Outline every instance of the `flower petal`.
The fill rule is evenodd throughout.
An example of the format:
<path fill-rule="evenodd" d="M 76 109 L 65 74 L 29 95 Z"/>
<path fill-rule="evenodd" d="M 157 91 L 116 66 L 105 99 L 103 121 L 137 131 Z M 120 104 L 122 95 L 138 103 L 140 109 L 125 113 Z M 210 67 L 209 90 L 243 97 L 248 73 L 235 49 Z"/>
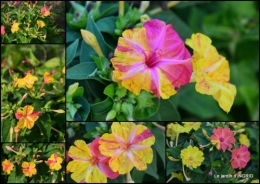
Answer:
<path fill-rule="evenodd" d="M 90 168 L 90 162 L 84 162 L 73 160 L 74 161 L 70 161 L 67 166 L 67 170 L 74 173 L 71 174 L 71 178 L 78 183 L 84 183 L 85 181 L 86 176 L 88 168 Z"/>
<path fill-rule="evenodd" d="M 116 138 L 111 134 L 106 134 L 108 133 L 104 134 L 103 134 L 101 138 L 99 140 L 99 145 L 100 143 L 99 149 L 102 155 L 112 157 L 117 151 L 120 147 L 120 143 L 118 143 Z"/>
<path fill-rule="evenodd" d="M 86 141 L 81 140 L 77 140 L 73 143 L 77 146 L 75 147 L 76 146 L 71 146 L 69 150 L 69 157 L 73 159 L 73 160 L 84 161 L 88 161 L 92 155 L 91 155 L 90 151 L 85 142 Z"/>
<path fill-rule="evenodd" d="M 119 173 L 117 172 L 113 172 L 109 166 L 109 164 L 105 162 L 99 162 L 97 165 L 100 171 L 104 174 L 111 179 L 114 179 L 118 177 L 119 175 Z"/>
<path fill-rule="evenodd" d="M 112 170 L 112 171 L 117 172 L 120 174 L 126 174 L 126 173 L 131 171 L 133 167 L 133 164 L 127 155 L 127 152 L 123 152 L 117 155 L 112 157 L 109 162 L 109 165 Z"/>

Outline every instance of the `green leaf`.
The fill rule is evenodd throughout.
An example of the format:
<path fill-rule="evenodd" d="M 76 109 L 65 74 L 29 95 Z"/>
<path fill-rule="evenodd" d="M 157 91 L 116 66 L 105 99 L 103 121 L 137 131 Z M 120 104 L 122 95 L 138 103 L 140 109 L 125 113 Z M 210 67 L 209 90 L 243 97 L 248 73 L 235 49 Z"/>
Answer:
<path fill-rule="evenodd" d="M 179 93 L 179 102 L 180 100 L 179 106 L 183 109 L 193 114 L 198 117 L 199 117 L 197 120 L 206 119 L 208 119 L 217 116 L 223 119 L 227 119 L 227 117 L 218 105 L 218 104 L 214 99 L 212 96 L 206 95 L 201 94 L 195 91 L 195 84 L 191 83 L 189 85 L 183 86 L 182 87 Z M 196 120 L 197 117 L 193 117 L 193 120 Z"/>
<path fill-rule="evenodd" d="M 68 43 L 73 41 L 77 39 L 82 39 L 82 37 L 79 31 L 77 31 L 70 29 L 67 25 L 66 28 L 66 43 Z"/>
<path fill-rule="evenodd" d="M 50 140 L 51 132 L 51 128 L 52 124 L 51 123 L 51 119 L 49 115 L 43 115 L 45 116 L 41 117 L 41 120 L 36 122 L 36 124 L 39 128 L 43 134 L 47 141 L 48 143 Z"/>
<path fill-rule="evenodd" d="M 66 103 L 66 108 L 67 108 L 69 112 L 71 117 L 74 118 L 75 115 L 78 110 L 77 106 L 76 108 L 75 105 L 72 103 Z"/>
<path fill-rule="evenodd" d="M 91 109 L 93 112 L 94 113 L 103 113 L 110 110 L 112 108 L 113 104 L 113 100 L 111 98 L 107 97 L 104 101 L 94 104 L 92 104 L 90 105 Z"/>
<path fill-rule="evenodd" d="M 4 142 L 10 142 L 10 128 L 12 123 L 16 123 L 15 122 L 15 119 L 13 119 L 10 117 L 4 120 L 1 120 L 1 127 L 2 127 L 1 129 L 2 137 L 1 141 Z M 11 120 L 12 122 L 11 124 L 10 122 Z"/>
<path fill-rule="evenodd" d="M 220 151 L 215 148 L 213 148 L 213 150 L 210 154 L 210 159 L 211 163 L 213 163 L 217 156 L 219 152 Z"/>
<path fill-rule="evenodd" d="M 127 116 L 125 117 L 132 118 L 133 114 L 133 110 L 134 110 L 133 104 L 127 102 L 123 102 L 121 107 L 121 111 Z"/>
<path fill-rule="evenodd" d="M 115 23 L 116 23 L 117 18 L 116 16 L 112 16 L 110 17 L 106 17 L 101 19 L 96 22 L 97 27 L 99 28 L 100 32 L 104 32 L 109 34 L 113 36 L 114 37 L 116 36 L 115 31 L 116 27 Z"/>
<path fill-rule="evenodd" d="M 163 160 L 164 167 L 165 169 L 165 144 L 166 146 L 165 139 L 165 135 L 162 131 L 157 128 L 153 128 L 152 130 L 151 128 L 151 132 L 154 134 L 155 138 L 155 143 L 154 145 L 155 149 L 161 158 L 162 162 Z"/>
<path fill-rule="evenodd" d="M 83 96 L 84 92 L 84 88 L 82 87 L 78 87 L 74 93 L 73 92 L 73 97 L 79 97 Z"/>
<path fill-rule="evenodd" d="M 8 178 L 8 182 L 6 183 L 24 183 L 24 180 L 25 176 L 22 172 L 22 170 L 21 165 L 16 165 L 15 164 L 14 169 L 11 173 Z"/>
<path fill-rule="evenodd" d="M 58 57 L 54 57 L 56 58 L 53 58 L 45 62 L 44 63 L 42 67 L 42 68 L 45 67 L 47 67 L 44 69 L 46 70 L 46 68 L 52 68 L 51 69 L 55 68 L 60 67 L 60 58 Z"/>
<path fill-rule="evenodd" d="M 116 118 L 118 121 L 128 121 L 128 120 L 124 113 L 117 113 Z"/>
<path fill-rule="evenodd" d="M 81 104 L 82 106 L 78 109 L 78 113 L 80 116 L 83 122 L 84 121 L 87 119 L 87 118 L 90 112 L 90 106 L 87 100 L 83 97 L 76 97 L 75 99 L 75 103 Z"/>
<path fill-rule="evenodd" d="M 198 166 L 197 168 L 192 168 L 194 169 L 190 171 L 192 172 L 199 173 L 201 174 L 205 174 L 204 173 Z"/>
<path fill-rule="evenodd" d="M 178 145 L 177 147 L 171 148 L 170 149 L 171 155 L 174 156 L 172 157 L 176 159 L 180 158 L 180 155 L 181 149 Z"/>
<path fill-rule="evenodd" d="M 107 121 L 111 120 L 115 118 L 117 113 L 115 110 L 110 110 L 107 115 L 106 117 L 106 121 Z"/>
<path fill-rule="evenodd" d="M 103 91 L 105 88 L 105 84 L 102 80 L 98 78 L 99 79 L 95 78 L 90 78 L 86 80 L 86 82 L 89 88 L 92 95 L 98 98 L 104 99 L 106 97 L 103 93 Z"/>
<path fill-rule="evenodd" d="M 171 172 L 175 172 L 180 171 L 182 166 L 181 162 L 174 162 L 170 161 L 167 163 L 166 174 L 167 176 L 171 174 Z"/>
<path fill-rule="evenodd" d="M 88 21 L 86 29 L 95 35 L 98 43 L 99 43 L 101 49 L 105 57 L 108 56 L 108 55 L 111 50 L 107 44 L 105 42 L 103 37 L 95 23 L 93 19 L 92 13 L 91 11 L 88 15 Z M 81 62 L 91 61 L 92 58 L 90 57 L 93 55 L 97 55 L 93 48 L 87 44 L 83 41 L 82 44 L 80 58 L 80 62 L 83 63 Z"/>
<path fill-rule="evenodd" d="M 66 75 L 67 79 L 71 79 L 80 80 L 89 78 L 90 75 L 96 70 L 96 66 L 95 63 L 89 62 L 83 62 L 85 63 L 81 63 L 74 66 L 68 69 L 67 68 Z"/>
<path fill-rule="evenodd" d="M 74 58 L 78 47 L 79 39 L 76 39 L 75 41 L 66 48 L 66 65 L 68 65 Z"/>
<path fill-rule="evenodd" d="M 156 121 L 179 121 L 180 119 L 180 115 L 175 106 L 171 100 L 160 100 L 160 103 L 159 108 L 155 115 L 154 115 L 147 119 L 147 120 Z"/>
<path fill-rule="evenodd" d="M 115 90 L 116 84 L 110 84 L 105 88 L 104 93 L 106 95 L 112 99 L 113 99 L 115 94 Z"/>

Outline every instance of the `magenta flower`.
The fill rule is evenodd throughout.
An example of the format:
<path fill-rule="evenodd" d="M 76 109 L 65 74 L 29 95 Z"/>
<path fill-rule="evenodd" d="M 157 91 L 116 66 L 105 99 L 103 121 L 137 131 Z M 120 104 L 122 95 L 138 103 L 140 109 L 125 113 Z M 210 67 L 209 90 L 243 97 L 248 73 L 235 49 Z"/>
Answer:
<path fill-rule="evenodd" d="M 3 26 L 1 26 L 1 35 L 4 35 L 5 33 L 5 27 Z"/>
<path fill-rule="evenodd" d="M 250 152 L 248 151 L 248 147 L 243 145 L 242 146 L 241 144 L 239 149 L 236 149 L 232 150 L 232 159 L 233 159 L 231 163 L 232 168 L 237 169 L 235 168 L 239 168 L 239 170 L 240 170 L 245 167 L 246 167 L 246 166 L 250 159 Z"/>
<path fill-rule="evenodd" d="M 184 43 L 177 33 L 172 27 L 172 25 L 166 25 L 164 22 L 157 19 L 153 19 L 144 23 L 142 28 L 137 28 L 125 30 L 122 37 L 119 38 L 118 44 L 114 54 L 115 56 L 111 61 L 115 70 L 113 73 L 113 79 L 118 82 L 120 82 L 122 86 L 133 92 L 134 94 L 139 95 L 142 89 L 156 94 L 158 98 L 166 99 L 175 94 L 179 90 L 180 86 L 188 84 L 192 73 L 191 55 L 185 47 Z"/>
<path fill-rule="evenodd" d="M 69 157 L 74 160 L 68 163 L 67 168 L 68 171 L 73 172 L 71 175 L 71 178 L 78 183 L 84 183 L 82 182 L 91 183 L 106 183 L 107 181 L 107 177 L 114 179 L 119 176 L 119 172 L 113 172 L 109 166 L 108 163 L 110 159 L 110 157 L 102 156 L 99 150 L 99 143 L 98 143 L 100 138 L 96 138 L 89 146 L 82 140 L 77 140 L 73 143 L 77 146 L 71 146 L 68 153 Z"/>
<path fill-rule="evenodd" d="M 235 140 L 233 132 L 228 128 L 223 128 L 219 126 L 218 125 L 217 129 L 213 129 L 213 134 L 210 139 L 211 139 L 211 143 L 215 145 L 216 143 L 216 147 L 219 151 L 220 149 L 224 151 L 228 148 L 232 148 L 232 144 L 235 143 Z"/>

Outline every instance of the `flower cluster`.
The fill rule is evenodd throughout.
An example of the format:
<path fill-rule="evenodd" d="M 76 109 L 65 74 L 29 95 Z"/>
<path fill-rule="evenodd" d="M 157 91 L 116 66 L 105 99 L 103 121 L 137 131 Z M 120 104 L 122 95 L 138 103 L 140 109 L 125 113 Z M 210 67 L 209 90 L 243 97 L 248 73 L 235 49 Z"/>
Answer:
<path fill-rule="evenodd" d="M 53 7 L 48 7 L 44 4 L 40 2 L 36 1 L 34 3 L 28 2 L 20 3 L 20 1 L 15 1 L 13 4 L 11 0 L 10 2 L 5 3 L 1 3 L 1 10 L 2 14 L 1 19 L 1 35 L 3 43 L 29 43 L 37 41 L 44 42 L 50 42 L 51 36 L 59 37 L 59 35 L 63 30 L 55 27 L 55 23 L 54 18 L 58 16 L 50 10 Z"/>
<path fill-rule="evenodd" d="M 240 170 L 246 166 L 250 159 L 250 152 L 248 151 L 248 147 L 245 145 L 240 145 L 240 148 L 231 150 L 232 148 L 232 146 L 235 142 L 234 134 L 233 133 L 230 129 L 231 128 L 223 128 L 219 126 L 218 125 L 217 129 L 213 129 L 213 134 L 211 137 L 211 143 L 215 145 L 218 150 L 222 150 L 225 151 L 228 147 L 231 151 L 232 155 L 232 160 L 231 164 L 234 169 L 235 169 L 239 168 Z M 242 135 L 242 138 L 246 135 L 240 134 Z M 248 141 L 245 142 L 248 144 Z"/>
<path fill-rule="evenodd" d="M 182 164 L 182 172 L 187 182 L 191 180 L 190 176 L 188 176 L 184 166 L 188 167 L 188 171 L 197 170 L 205 167 L 201 165 L 204 165 L 211 168 L 207 176 L 212 176 L 213 171 L 218 173 L 219 167 L 224 166 L 231 169 L 228 169 L 234 173 L 237 172 L 233 169 L 241 169 L 245 168 L 250 160 L 250 153 L 248 149 L 250 142 L 246 134 L 241 133 L 246 129 L 241 129 L 246 123 L 240 123 L 240 124 L 231 122 L 227 124 L 228 123 L 221 123 L 217 122 L 215 123 L 187 122 L 180 123 L 170 123 L 167 125 L 166 136 L 170 138 L 169 142 L 167 141 L 169 149 L 168 158 L 171 161 L 175 163 L 174 171 L 178 171 L 181 169 L 177 169 L 179 164 Z M 182 181 L 183 180 L 181 173 L 172 172 L 169 181 L 175 178 L 177 178 Z M 224 159 L 219 156 L 221 156 L 220 151 L 222 152 L 222 156 L 226 155 L 225 156 L 226 161 L 222 162 Z M 230 125 L 236 128 L 232 131 L 229 127 Z M 239 139 L 240 147 L 236 142 L 236 138 Z M 181 141 L 179 138 L 181 134 L 182 136 Z M 234 136 L 238 133 L 240 134 L 236 137 Z M 177 141 L 174 146 L 173 141 Z M 183 138 L 187 138 L 187 141 Z M 190 136 L 190 141 L 188 138 Z M 210 158 L 210 161 L 207 159 Z"/>
<path fill-rule="evenodd" d="M 11 146 L 5 146 L 6 150 L 10 151 L 10 154 L 16 154 L 10 157 L 10 159 L 6 159 L 2 162 L 2 166 L 3 172 L 4 172 L 10 176 L 11 172 L 15 172 L 17 173 L 22 172 L 25 176 L 30 178 L 37 174 L 37 165 L 43 163 L 43 158 L 42 160 L 40 154 L 37 154 L 37 152 L 41 152 L 36 148 L 32 148 L 31 150 L 28 146 L 27 148 L 25 143 L 25 146 L 20 145 L 20 148 L 15 148 L 14 146 L 10 147 Z M 61 170 L 62 167 L 63 157 L 61 153 L 53 153 L 45 162 L 48 167 L 49 165 L 50 172 L 57 171 Z M 57 148 L 61 149 L 63 147 L 61 147 L 57 145 Z M 27 150 L 27 154 L 25 154 L 25 150 Z M 51 148 L 54 145 L 50 145 Z M 19 168 L 18 165 L 22 165 Z M 18 149 L 20 150 L 16 151 L 14 151 Z"/>
<path fill-rule="evenodd" d="M 111 127 L 112 131 L 111 133 L 106 133 L 96 139 L 88 145 L 82 140 L 77 140 L 74 142 L 75 146 L 71 146 L 68 152 L 68 156 L 74 161 L 70 161 L 67 166 L 67 171 L 72 172 L 71 177 L 74 181 L 80 183 L 84 182 L 91 183 L 102 183 L 107 182 L 107 177 L 114 179 L 121 174 L 125 174 L 130 172 L 134 167 L 138 170 L 142 171 L 147 169 L 147 164 L 151 163 L 153 159 L 153 152 L 151 148 L 155 141 L 155 138 L 148 128 L 142 125 L 137 125 L 131 122 L 113 122 Z"/>

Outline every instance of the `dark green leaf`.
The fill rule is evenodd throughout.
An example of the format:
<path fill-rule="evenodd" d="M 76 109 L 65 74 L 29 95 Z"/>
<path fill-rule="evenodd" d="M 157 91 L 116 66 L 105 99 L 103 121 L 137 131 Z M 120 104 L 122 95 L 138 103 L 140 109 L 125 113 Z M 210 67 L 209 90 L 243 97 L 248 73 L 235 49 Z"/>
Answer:
<path fill-rule="evenodd" d="M 95 104 L 91 104 L 90 106 L 93 113 L 103 113 L 108 111 L 112 108 L 113 104 L 113 100 L 112 99 L 108 97 L 109 98 L 107 98 L 103 101 Z M 104 118 L 103 120 L 105 120 Z"/>
<path fill-rule="evenodd" d="M 154 145 L 155 149 L 161 158 L 161 159 L 163 162 L 165 168 L 165 144 L 166 146 L 165 140 L 165 136 L 164 132 L 161 132 L 163 131 L 157 128 L 153 128 L 152 130 L 151 128 L 151 132 L 154 134 L 155 138 L 155 143 Z"/>
<path fill-rule="evenodd" d="M 68 69 L 67 68 L 66 75 L 67 79 L 75 79 L 80 80 L 89 78 L 90 75 L 95 71 L 96 67 L 95 63 L 91 62 L 83 62 L 85 63 L 81 63 L 74 66 Z"/>
<path fill-rule="evenodd" d="M 66 48 L 66 65 L 68 65 L 74 58 L 78 47 L 79 39 L 76 39 L 75 41 Z"/>

